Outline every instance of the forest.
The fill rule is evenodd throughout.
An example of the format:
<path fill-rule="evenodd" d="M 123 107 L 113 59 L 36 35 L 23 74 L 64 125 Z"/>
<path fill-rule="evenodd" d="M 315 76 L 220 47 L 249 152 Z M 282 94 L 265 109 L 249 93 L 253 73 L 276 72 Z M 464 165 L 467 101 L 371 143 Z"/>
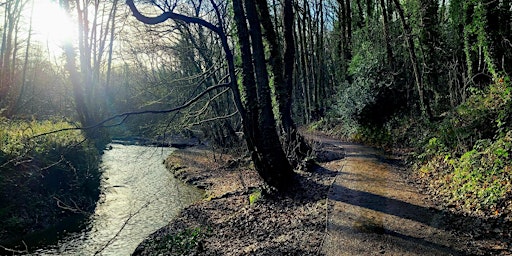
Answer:
<path fill-rule="evenodd" d="M 361 143 L 398 155 L 410 171 L 417 176 L 444 205 L 463 214 L 512 221 L 512 22 L 512 3 L 507 0 L 248 0 L 126 0 L 0 0 L 0 245 L 7 245 L 31 233 L 47 229 L 74 215 L 86 216 L 92 212 L 100 196 L 100 160 L 103 151 L 112 140 L 140 138 L 157 142 L 176 137 L 193 138 L 206 142 L 212 151 L 247 157 L 265 184 L 263 192 L 271 194 L 289 191 L 297 169 L 307 169 L 315 162 L 314 147 L 303 134 L 322 133 L 340 140 Z"/>

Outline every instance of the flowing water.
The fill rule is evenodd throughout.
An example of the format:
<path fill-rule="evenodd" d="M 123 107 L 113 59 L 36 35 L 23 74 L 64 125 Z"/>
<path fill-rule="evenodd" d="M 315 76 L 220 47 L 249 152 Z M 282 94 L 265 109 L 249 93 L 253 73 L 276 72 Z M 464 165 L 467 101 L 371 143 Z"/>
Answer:
<path fill-rule="evenodd" d="M 172 152 L 173 148 L 164 148 L 129 145 L 112 144 L 112 149 L 105 152 L 102 158 L 102 174 L 101 197 L 98 203 L 94 214 L 88 219 L 86 227 L 80 232 L 68 234 L 55 245 L 36 251 L 35 255 L 130 255 L 139 243 L 148 235 L 165 225 L 185 207 L 200 198 L 201 191 L 186 185 L 174 178 L 161 162 Z"/>

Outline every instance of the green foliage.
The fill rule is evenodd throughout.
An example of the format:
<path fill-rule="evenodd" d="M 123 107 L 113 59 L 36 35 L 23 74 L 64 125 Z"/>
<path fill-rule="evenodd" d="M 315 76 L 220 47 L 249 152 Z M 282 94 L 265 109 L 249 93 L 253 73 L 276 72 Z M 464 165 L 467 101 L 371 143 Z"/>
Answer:
<path fill-rule="evenodd" d="M 511 125 L 509 118 L 512 110 L 509 105 L 511 104 L 511 97 L 510 88 L 506 82 L 491 85 L 485 92 L 475 91 L 473 95 L 464 103 L 457 107 L 457 109 L 440 123 L 436 132 L 436 137 L 438 137 L 440 142 L 449 149 L 453 149 L 460 153 L 471 149 L 476 141 L 483 139 L 491 139 L 496 135 L 500 127 L 504 128 Z"/>
<path fill-rule="evenodd" d="M 494 78 L 497 77 L 497 71 L 490 52 L 487 30 L 487 15 L 485 5 L 485 3 L 479 0 L 473 0 L 469 1 L 464 1 L 463 8 L 465 15 L 471 11 L 472 11 L 471 17 L 465 17 L 465 19 L 470 21 L 464 28 L 464 37 L 465 51 L 467 64 L 469 69 L 468 73 L 472 75 L 472 62 L 473 55 L 483 54 L 484 60 L 487 65 L 488 70 Z M 472 42 L 470 38 L 476 37 L 476 42 Z"/>
<path fill-rule="evenodd" d="M 335 106 L 335 110 L 342 123 L 346 125 L 345 132 L 349 134 L 353 134 L 357 132 L 357 118 L 363 111 L 366 106 L 374 103 L 377 92 L 376 88 L 382 85 L 383 81 L 378 82 L 378 74 L 382 68 L 384 49 L 375 48 L 375 44 L 369 41 L 365 41 L 354 49 L 354 55 L 348 68 L 348 74 L 352 77 L 353 82 L 346 81 L 341 85 Z M 365 37 L 365 33 L 361 32 L 355 36 Z"/>
<path fill-rule="evenodd" d="M 511 105 L 512 101 L 509 83 L 509 78 L 504 77 L 500 82 L 493 84 L 484 92 L 476 92 L 465 103 L 460 105 L 453 114 L 444 119 L 434 132 L 436 136 L 430 138 L 424 147 L 419 159 L 425 163 L 419 170 L 424 174 L 432 175 L 431 184 L 444 196 L 447 201 L 467 211 L 479 211 L 496 214 L 501 213 L 504 209 L 497 210 L 499 206 L 512 195 L 512 125 L 510 118 L 512 111 Z"/>
<path fill-rule="evenodd" d="M 258 189 L 254 191 L 249 195 L 249 204 L 252 205 L 256 203 L 258 201 L 259 201 L 262 195 L 262 191 L 259 189 Z"/>
<path fill-rule="evenodd" d="M 475 144 L 475 149 L 467 152 L 461 156 L 458 160 L 453 163 L 454 170 L 453 179 L 450 185 L 453 189 L 453 199 L 463 201 L 466 206 L 475 206 L 479 209 L 484 208 L 491 207 L 504 198 L 507 191 L 511 191 L 512 187 L 511 180 L 512 175 L 511 166 L 512 162 L 509 153 L 512 148 L 511 138 L 512 132 L 503 138 L 499 139 L 493 143 L 487 140 L 479 141 Z"/>
<path fill-rule="evenodd" d="M 476 142 L 474 148 L 466 152 L 458 158 L 451 158 L 448 154 L 444 158 L 439 155 L 434 156 L 427 164 L 423 166 L 422 171 L 436 173 L 439 180 L 435 181 L 438 185 L 438 192 L 445 194 L 446 200 L 468 211 L 481 211 L 494 212 L 498 204 L 507 199 L 512 193 L 512 160 L 509 155 L 512 149 L 512 133 L 510 132 L 504 137 L 499 139 L 494 142 L 490 140 L 480 140 Z"/>
<path fill-rule="evenodd" d="M 197 227 L 195 228 L 188 228 L 176 234 L 169 234 L 162 238 L 155 247 L 156 251 L 160 251 L 165 252 L 166 255 L 189 255 L 197 251 L 201 251 L 201 244 L 203 239 L 208 236 L 212 231 L 208 228 Z"/>
<path fill-rule="evenodd" d="M 392 137 L 390 131 L 386 127 L 368 126 L 359 126 L 357 132 L 353 136 L 353 140 L 371 145 L 378 145 L 384 147 L 392 143 Z"/>

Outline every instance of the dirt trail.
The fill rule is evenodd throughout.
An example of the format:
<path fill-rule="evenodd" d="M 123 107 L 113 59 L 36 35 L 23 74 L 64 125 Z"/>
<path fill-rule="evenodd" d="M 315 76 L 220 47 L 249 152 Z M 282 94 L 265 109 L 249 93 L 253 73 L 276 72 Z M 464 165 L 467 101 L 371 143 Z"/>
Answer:
<path fill-rule="evenodd" d="M 328 195 L 329 207 L 327 215 L 327 231 L 322 250 L 326 255 L 466 255 L 470 254 L 463 242 L 448 231 L 443 230 L 443 223 L 442 212 L 433 208 L 431 203 L 401 176 L 399 170 L 392 165 L 387 163 L 384 157 L 368 147 L 347 143 L 341 143 L 333 140 L 326 142 L 344 150 L 345 155 L 343 159 L 326 163 L 324 167 L 330 170 L 338 172 Z"/>

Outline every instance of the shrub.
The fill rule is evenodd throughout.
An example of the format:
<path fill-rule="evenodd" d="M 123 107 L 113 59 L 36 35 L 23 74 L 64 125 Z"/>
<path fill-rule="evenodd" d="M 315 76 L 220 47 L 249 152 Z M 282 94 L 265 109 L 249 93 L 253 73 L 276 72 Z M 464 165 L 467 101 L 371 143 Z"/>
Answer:
<path fill-rule="evenodd" d="M 484 92 L 475 92 L 466 102 L 462 104 L 450 115 L 441 122 L 434 134 L 421 150 L 420 158 L 424 163 L 420 169 L 421 173 L 429 175 L 431 187 L 438 193 L 443 195 L 444 199 L 451 204 L 455 205 L 468 212 L 482 212 L 487 215 L 500 214 L 512 210 L 512 203 L 510 199 L 512 195 L 512 139 L 511 104 L 512 100 L 509 83 L 499 82 L 492 85 Z"/>

